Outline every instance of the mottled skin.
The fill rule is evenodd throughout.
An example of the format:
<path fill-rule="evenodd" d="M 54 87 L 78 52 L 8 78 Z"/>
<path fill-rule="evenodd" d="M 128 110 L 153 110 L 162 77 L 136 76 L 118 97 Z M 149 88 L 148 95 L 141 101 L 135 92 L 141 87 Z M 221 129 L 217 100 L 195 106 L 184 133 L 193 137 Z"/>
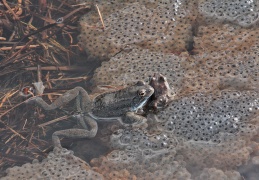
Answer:
<path fill-rule="evenodd" d="M 73 89 L 68 91 L 51 104 L 47 104 L 41 97 L 36 97 L 28 101 L 30 102 L 34 102 L 41 106 L 44 110 L 53 110 L 59 107 L 64 105 L 72 100 L 76 98 L 76 105 L 77 109 L 80 113 L 74 116 L 78 119 L 82 129 L 70 129 L 58 131 L 52 134 L 52 139 L 55 147 L 61 148 L 61 145 L 59 137 L 82 138 L 90 138 L 95 136 L 97 132 L 98 128 L 96 120 L 110 120 L 115 119 L 119 120 L 122 124 L 129 124 L 135 127 L 141 127 L 146 124 L 146 118 L 135 113 L 138 109 L 143 107 L 154 92 L 154 89 L 150 86 L 139 80 L 136 84 L 117 91 L 104 93 L 98 96 L 92 101 L 89 97 L 88 93 L 81 87 L 77 87 Z"/>
<path fill-rule="evenodd" d="M 167 81 L 166 77 L 159 73 L 155 73 L 153 77 L 150 78 L 150 80 L 149 85 L 153 87 L 154 88 L 154 92 L 152 96 L 151 96 L 146 105 L 146 109 L 157 112 L 156 111 L 159 109 L 165 108 L 168 103 L 172 100 L 173 96 L 171 94 L 171 90 Z"/>

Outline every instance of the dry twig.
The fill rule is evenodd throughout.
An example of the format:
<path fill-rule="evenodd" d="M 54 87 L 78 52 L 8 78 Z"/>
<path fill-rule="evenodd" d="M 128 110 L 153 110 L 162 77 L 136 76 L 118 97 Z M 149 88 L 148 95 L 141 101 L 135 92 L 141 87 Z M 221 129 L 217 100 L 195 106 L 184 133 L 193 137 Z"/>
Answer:
<path fill-rule="evenodd" d="M 42 128 L 45 126 L 49 125 L 50 124 L 64 120 L 65 120 L 71 117 L 71 116 L 66 115 L 61 117 L 60 117 L 53 120 L 49 121 L 45 123 L 43 123 L 39 125 L 38 126 Z"/>
<path fill-rule="evenodd" d="M 14 47 L 3 47 L 1 48 L 0 49 L 0 50 L 5 51 L 13 49 L 13 48 Z M 30 45 L 27 47 L 31 49 L 32 48 L 36 48 L 40 46 L 41 45 Z M 16 46 L 14 49 L 21 49 L 25 46 Z"/>
<path fill-rule="evenodd" d="M 6 1 L 7 0 L 2 0 L 3 3 L 8 10 L 9 11 L 11 12 L 14 18 L 14 20 L 19 20 L 19 18 L 10 7 Z"/>
<path fill-rule="evenodd" d="M 103 19 L 101 13 L 97 4 L 96 5 L 96 6 L 100 19 L 103 26 L 103 29 L 105 29 L 105 27 Z"/>

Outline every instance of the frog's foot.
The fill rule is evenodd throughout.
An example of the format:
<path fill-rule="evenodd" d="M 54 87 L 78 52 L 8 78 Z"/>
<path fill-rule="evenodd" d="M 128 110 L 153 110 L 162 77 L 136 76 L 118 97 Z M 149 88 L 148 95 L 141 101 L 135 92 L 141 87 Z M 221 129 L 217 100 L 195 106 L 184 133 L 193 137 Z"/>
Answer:
<path fill-rule="evenodd" d="M 127 125 L 129 125 L 133 128 L 136 129 L 134 128 L 146 129 L 148 125 L 146 122 L 147 122 L 147 119 L 144 117 L 140 115 L 136 114 L 133 112 L 127 112 L 125 116 L 122 117 L 122 123 Z"/>
<path fill-rule="evenodd" d="M 89 126 L 90 130 L 84 129 L 70 129 L 62 130 L 54 132 L 52 136 L 52 140 L 54 145 L 54 147 L 62 148 L 60 140 L 60 137 L 73 138 L 92 138 L 96 136 L 98 128 L 98 126 L 95 120 L 89 117 L 80 116 L 80 122 L 84 122 Z M 85 125 L 82 127 L 86 127 Z"/>
<path fill-rule="evenodd" d="M 51 104 L 47 104 L 41 97 L 34 97 L 27 100 L 26 102 L 29 103 L 35 102 L 35 103 L 43 108 L 43 109 L 48 110 L 53 110 L 64 105 L 68 103 L 74 99 L 77 98 L 76 100 L 77 102 L 77 110 L 81 111 L 86 109 L 87 107 L 89 110 L 91 103 L 91 101 L 87 92 L 81 87 L 75 87 L 75 88 L 68 91 L 58 98 Z"/>

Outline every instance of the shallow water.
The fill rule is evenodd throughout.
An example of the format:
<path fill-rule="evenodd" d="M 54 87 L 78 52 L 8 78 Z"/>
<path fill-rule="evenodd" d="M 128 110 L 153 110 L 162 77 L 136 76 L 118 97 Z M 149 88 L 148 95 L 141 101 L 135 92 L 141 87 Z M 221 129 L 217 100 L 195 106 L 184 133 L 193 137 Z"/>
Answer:
<path fill-rule="evenodd" d="M 79 42 L 89 55 L 87 60 L 98 59 L 104 63 L 96 70 L 92 80 L 95 85 L 125 86 L 133 83 L 138 80 L 148 81 L 149 77 L 158 72 L 166 76 L 175 96 L 173 101 L 167 107 L 156 114 L 151 113 L 147 115 L 149 127 L 145 130 L 116 130 L 122 128 L 112 124 L 100 128 L 97 138 L 92 141 L 88 139 L 86 145 L 81 145 L 82 141 L 74 148 L 75 154 L 88 162 L 93 158 L 97 158 L 101 155 L 106 157 L 91 160 L 90 165 L 106 179 L 118 178 L 161 179 L 258 179 L 259 175 L 258 166 L 259 162 L 255 161 L 259 154 L 258 133 L 259 89 L 259 56 L 257 52 L 259 47 L 258 12 L 258 1 L 218 1 L 208 0 L 186 1 L 177 0 L 173 1 L 130 1 L 97 2 L 104 19 L 105 27 L 104 31 L 97 12 L 94 8 L 80 20 L 81 32 Z"/>

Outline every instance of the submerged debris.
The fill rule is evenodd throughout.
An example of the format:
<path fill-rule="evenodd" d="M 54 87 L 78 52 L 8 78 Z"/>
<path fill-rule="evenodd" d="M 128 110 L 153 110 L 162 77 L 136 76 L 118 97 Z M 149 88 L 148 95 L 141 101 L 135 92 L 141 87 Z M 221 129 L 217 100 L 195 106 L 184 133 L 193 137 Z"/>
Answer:
<path fill-rule="evenodd" d="M 0 176 L 4 175 L 4 169 L 10 166 L 20 165 L 30 161 L 35 158 L 42 159 L 51 146 L 51 142 L 46 141 L 44 134 L 48 129 L 39 128 L 38 125 L 43 123 L 41 120 L 47 121 L 47 117 L 38 109 L 29 107 L 22 102 L 29 96 L 33 95 L 35 91 L 31 85 L 36 82 L 36 86 L 40 85 L 38 94 L 43 94 L 42 84 L 46 87 L 45 93 L 48 93 L 49 100 L 56 97 L 52 93 L 62 92 L 76 83 L 87 80 L 89 76 L 86 76 L 93 67 L 88 68 L 78 65 L 80 51 L 76 38 L 78 34 L 77 21 L 89 8 L 89 4 L 85 4 L 75 7 L 76 1 L 49 2 L 45 1 L 25 1 L 17 0 L 8 1 L 4 0 L 0 7 L 0 86 L 0 133 L 1 139 Z M 38 65 L 41 65 L 43 84 L 39 83 L 36 73 Z M 66 72 L 71 71 L 79 73 L 72 76 Z M 57 21 L 62 16 L 63 22 L 57 22 Z M 70 60 L 75 58 L 77 61 Z"/>

